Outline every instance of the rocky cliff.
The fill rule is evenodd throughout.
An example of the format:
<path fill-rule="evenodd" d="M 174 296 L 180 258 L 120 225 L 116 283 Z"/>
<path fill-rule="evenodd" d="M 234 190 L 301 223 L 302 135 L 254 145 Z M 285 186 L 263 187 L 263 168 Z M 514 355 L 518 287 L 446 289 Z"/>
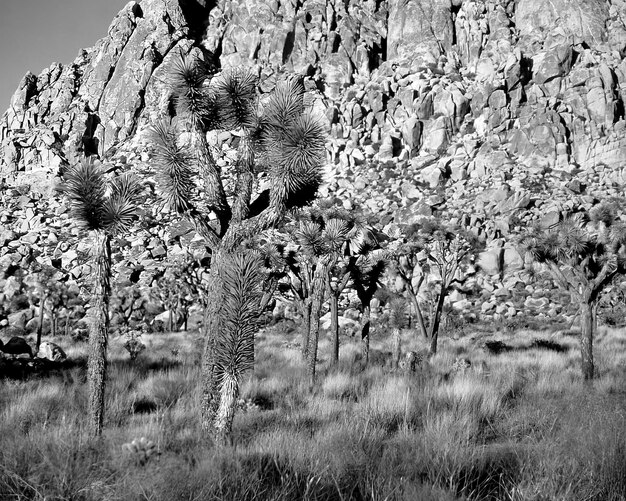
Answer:
<path fill-rule="evenodd" d="M 168 113 L 169 96 L 162 79 L 174 55 L 198 50 L 221 67 L 253 65 L 267 86 L 287 70 L 304 74 L 320 95 L 330 127 L 328 179 L 322 192 L 340 195 L 346 207 L 358 204 L 382 215 L 384 223 L 410 221 L 416 216 L 435 213 L 472 227 L 486 238 L 492 250 L 482 257 L 484 269 L 492 274 L 519 267 L 520 260 L 507 238 L 533 219 L 557 220 L 563 211 L 621 193 L 626 179 L 626 0 L 147 0 L 129 3 L 113 21 L 106 36 L 67 65 L 54 64 L 36 76 L 30 72 L 21 81 L 0 124 L 0 177 L 4 179 L 4 202 L 13 204 L 0 215 L 6 229 L 0 243 L 14 263 L 31 244 L 22 239 L 47 238 L 51 222 L 62 228 L 64 209 L 49 196 L 59 170 L 83 154 L 96 154 L 119 167 L 149 169 L 149 157 L 142 138 L 148 123 Z M 138 247 L 155 250 L 168 251 L 148 234 Z M 42 213 L 40 200 L 44 198 L 54 214 Z M 229 135 L 219 135 L 217 147 L 229 143 Z"/>

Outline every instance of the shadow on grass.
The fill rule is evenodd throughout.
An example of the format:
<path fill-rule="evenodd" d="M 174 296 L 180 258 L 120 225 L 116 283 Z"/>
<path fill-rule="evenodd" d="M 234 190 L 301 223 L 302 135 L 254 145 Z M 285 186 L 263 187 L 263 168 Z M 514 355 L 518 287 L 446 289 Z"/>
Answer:
<path fill-rule="evenodd" d="M 492 355 L 497 355 L 510 352 L 523 352 L 531 350 L 541 350 L 550 351 L 558 353 L 564 353 L 570 350 L 570 346 L 563 345 L 551 340 L 536 338 L 531 341 L 528 345 L 518 346 L 513 346 L 498 340 L 488 340 L 483 345 L 483 350 Z"/>

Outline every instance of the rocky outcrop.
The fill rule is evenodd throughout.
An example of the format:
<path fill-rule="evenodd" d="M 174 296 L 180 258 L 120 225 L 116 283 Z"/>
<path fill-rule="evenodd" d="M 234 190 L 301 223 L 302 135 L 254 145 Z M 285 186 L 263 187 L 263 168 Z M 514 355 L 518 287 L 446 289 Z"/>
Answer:
<path fill-rule="evenodd" d="M 177 54 L 196 51 L 222 68 L 241 65 L 253 66 L 261 77 L 262 88 L 269 88 L 284 70 L 305 74 L 309 88 L 317 89 L 330 123 L 328 179 L 321 193 L 339 195 L 347 209 L 359 205 L 381 216 L 384 225 L 410 221 L 435 213 L 470 228 L 489 243 L 483 260 L 494 294 L 501 289 L 514 290 L 523 279 L 520 260 L 509 238 L 533 221 L 592 203 L 596 199 L 619 194 L 626 182 L 625 102 L 626 98 L 626 0 L 273 0 L 145 0 L 128 4 L 113 21 L 106 36 L 67 65 L 54 64 L 37 76 L 29 72 L 21 81 L 0 124 L 0 177 L 20 205 L 18 212 L 4 211 L 0 216 L 8 229 L 0 232 L 0 259 L 13 266 L 31 259 L 29 238 L 39 243 L 54 238 L 46 228 L 61 228 L 65 209 L 48 196 L 60 170 L 83 154 L 109 159 L 114 169 L 151 171 L 142 132 L 151 121 L 170 113 L 170 100 L 164 83 L 170 63 Z M 171 252 L 167 243 L 177 229 L 139 237 L 124 250 L 126 276 Z M 56 244 L 55 253 L 77 278 L 88 272 Z M 227 134 L 215 138 L 215 146 L 227 151 L 233 137 Z M 499 283 L 503 267 L 513 271 L 509 282 Z M 489 299 L 484 314 L 499 309 Z M 517 306 L 510 303 L 501 311 L 508 314 Z M 46 199 L 53 214 L 40 209 Z"/>

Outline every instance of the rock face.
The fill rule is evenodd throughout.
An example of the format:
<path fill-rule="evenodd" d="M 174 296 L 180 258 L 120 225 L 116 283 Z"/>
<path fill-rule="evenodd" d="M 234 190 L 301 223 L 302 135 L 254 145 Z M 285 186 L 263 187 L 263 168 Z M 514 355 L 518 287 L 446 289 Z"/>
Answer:
<path fill-rule="evenodd" d="M 317 89 L 330 122 L 328 181 L 321 193 L 339 195 L 347 208 L 359 205 L 381 216 L 384 223 L 410 222 L 432 213 L 469 227 L 490 244 L 483 261 L 493 277 L 514 268 L 518 281 L 521 261 L 507 239 L 534 220 L 593 203 L 594 199 L 620 194 L 626 181 L 626 0 L 296 0 L 145 0 L 128 3 L 112 22 L 107 36 L 66 65 L 55 64 L 38 74 L 25 74 L 0 122 L 0 177 L 4 184 L 0 196 L 18 207 L 2 214 L 0 263 L 16 267 L 32 258 L 27 250 L 58 235 L 49 232 L 66 210 L 49 196 L 61 169 L 83 155 L 96 155 L 113 163 L 115 169 L 150 169 L 142 133 L 152 121 L 168 115 L 171 100 L 163 80 L 174 57 L 194 51 L 223 68 L 241 65 L 255 66 L 265 87 L 287 70 L 306 75 L 309 88 Z M 169 236 L 164 234 L 129 243 L 130 250 L 143 249 L 142 265 L 164 254 Z M 59 248 L 56 256 L 78 277 L 90 272 Z M 137 266 L 127 262 L 125 274 L 132 275 Z M 41 210 L 45 200 L 53 214 Z"/>

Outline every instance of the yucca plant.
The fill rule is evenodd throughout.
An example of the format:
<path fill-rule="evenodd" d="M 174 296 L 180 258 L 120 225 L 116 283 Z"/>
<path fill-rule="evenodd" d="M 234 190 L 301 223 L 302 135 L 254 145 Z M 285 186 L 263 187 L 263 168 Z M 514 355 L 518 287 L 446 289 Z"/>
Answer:
<path fill-rule="evenodd" d="M 102 433 L 104 415 L 104 402 L 107 368 L 107 353 L 112 266 L 111 255 L 111 241 L 114 236 L 127 233 L 138 217 L 137 205 L 141 191 L 141 185 L 129 174 L 124 174 L 111 180 L 107 179 L 101 166 L 90 158 L 83 160 L 65 172 L 63 190 L 70 203 L 71 215 L 79 227 L 89 232 L 93 242 L 94 289 L 91 304 L 92 317 L 90 326 L 88 366 L 89 398 L 89 421 L 91 434 L 96 437 Z"/>
<path fill-rule="evenodd" d="M 212 253 L 211 274 L 208 283 L 203 331 L 206 339 L 203 361 L 202 425 L 205 432 L 219 435 L 215 419 L 222 397 L 216 377 L 215 349 L 225 330 L 222 305 L 226 284 L 218 271 L 244 241 L 280 223 L 288 211 L 309 204 L 314 198 L 321 180 L 321 167 L 325 161 L 326 124 L 306 104 L 303 82 L 297 77 L 285 78 L 266 99 L 261 100 L 257 90 L 257 78 L 247 69 L 232 69 L 216 74 L 196 55 L 182 56 L 171 68 L 169 82 L 176 109 L 176 119 L 159 122 L 153 126 L 154 160 L 159 176 L 159 187 L 164 205 L 172 211 L 190 220 Z M 232 195 L 227 195 L 225 187 L 226 174 L 215 160 L 205 135 L 211 130 L 236 130 L 239 140 L 236 160 L 232 167 Z M 260 170 L 267 173 L 269 188 L 253 198 L 256 175 Z M 181 142 L 183 130 L 192 131 L 193 142 Z"/>
<path fill-rule="evenodd" d="M 597 307 L 601 295 L 614 278 L 626 272 L 626 225 L 619 217 L 624 215 L 616 204 L 604 203 L 596 206 L 589 211 L 570 214 L 554 226 L 547 228 L 535 225 L 521 240 L 522 246 L 533 260 L 546 266 L 557 285 L 569 293 L 573 303 L 578 306 L 581 328 L 580 341 L 582 374 L 585 380 L 591 380 L 594 376 L 593 340 L 597 331 Z"/>

